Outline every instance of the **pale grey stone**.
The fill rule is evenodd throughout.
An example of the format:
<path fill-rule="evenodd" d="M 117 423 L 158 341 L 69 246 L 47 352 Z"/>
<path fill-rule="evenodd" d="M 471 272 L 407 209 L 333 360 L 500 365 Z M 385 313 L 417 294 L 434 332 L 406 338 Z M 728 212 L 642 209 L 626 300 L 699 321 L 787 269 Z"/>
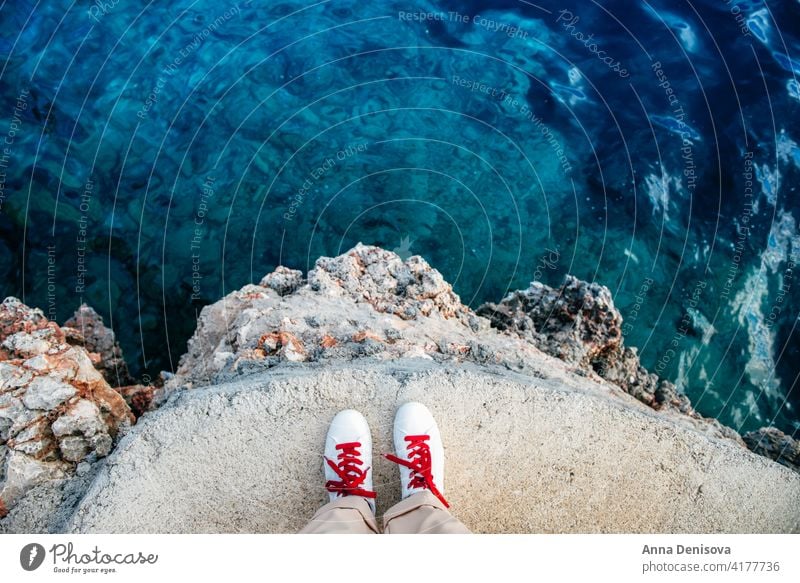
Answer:
<path fill-rule="evenodd" d="M 90 448 L 88 441 L 81 436 L 67 436 L 60 439 L 58 444 L 63 459 L 74 462 L 78 462 L 84 459 L 89 452 Z"/>
<path fill-rule="evenodd" d="M 34 355 L 45 354 L 50 350 L 51 345 L 48 339 L 49 335 L 39 333 L 42 331 L 37 331 L 33 333 L 19 332 L 8 337 L 2 344 L 3 347 L 12 352 L 30 357 Z"/>
<path fill-rule="evenodd" d="M 28 371 L 21 367 L 4 362 L 0 362 L 0 391 L 6 391 L 10 389 L 18 388 L 26 385 L 32 379 L 32 374 Z"/>
<path fill-rule="evenodd" d="M 260 285 L 266 287 L 270 288 L 277 292 L 280 296 L 291 294 L 301 286 L 303 282 L 302 271 L 290 269 L 283 266 L 278 266 L 273 272 L 267 275 L 261 280 Z"/>
<path fill-rule="evenodd" d="M 0 488 L 0 497 L 7 508 L 12 506 L 29 490 L 35 486 L 45 483 L 49 481 L 66 477 L 66 466 L 61 462 L 46 462 L 35 459 L 22 453 L 11 450 L 6 454 L 5 473 L 5 479 Z"/>
<path fill-rule="evenodd" d="M 391 421 L 398 405 L 411 400 L 426 403 L 438 421 L 446 451 L 444 491 L 454 514 L 475 532 L 792 532 L 800 522 L 800 475 L 730 441 L 710 437 L 670 416 L 658 414 L 623 393 L 620 399 L 586 380 L 582 389 L 497 368 L 467 364 L 457 367 L 419 360 L 365 361 L 321 366 L 286 364 L 235 383 L 181 392 L 160 409 L 140 419 L 101 467 L 78 508 L 63 508 L 67 531 L 79 533 L 234 532 L 297 532 L 327 500 L 321 457 L 328 423 L 339 410 L 353 407 L 364 414 L 372 429 L 375 452 L 392 451 Z M 379 485 L 378 516 L 399 499 L 398 468 L 374 455 L 374 483 Z"/>
<path fill-rule="evenodd" d="M 53 422 L 52 427 L 52 431 L 57 438 L 70 435 L 81 434 L 88 437 L 92 436 L 99 432 L 103 432 L 107 429 L 101 417 L 99 408 L 91 401 L 84 399 L 80 399 L 73 404 L 66 412 Z"/>
<path fill-rule="evenodd" d="M 55 408 L 77 394 L 77 390 L 71 385 L 48 376 L 42 376 L 34 379 L 30 384 L 22 399 L 25 406 L 30 409 L 51 410 Z"/>

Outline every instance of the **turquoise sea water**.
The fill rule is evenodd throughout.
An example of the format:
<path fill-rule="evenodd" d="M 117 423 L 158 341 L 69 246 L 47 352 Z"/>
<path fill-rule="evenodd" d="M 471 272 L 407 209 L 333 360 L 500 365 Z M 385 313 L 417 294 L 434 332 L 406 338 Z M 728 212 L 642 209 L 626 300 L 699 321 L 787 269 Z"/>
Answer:
<path fill-rule="evenodd" d="M 99 1 L 0 4 L 1 112 L 0 268 L 3 295 L 17 295 L 62 322 L 82 300 L 94 306 L 117 331 L 133 369 L 141 374 L 174 369 L 201 307 L 282 264 L 307 270 L 319 255 L 336 255 L 360 241 L 427 258 L 473 308 L 537 279 L 557 285 L 567 273 L 609 286 L 626 321 L 626 343 L 639 347 L 644 364 L 679 385 L 702 413 L 743 431 L 772 423 L 791 433 L 797 430 L 800 285 L 793 270 L 800 250 L 798 227 L 800 5 L 795 2 L 582 2 L 569 6 L 548 2 L 212 2 L 205 0 L 143 3 Z"/>

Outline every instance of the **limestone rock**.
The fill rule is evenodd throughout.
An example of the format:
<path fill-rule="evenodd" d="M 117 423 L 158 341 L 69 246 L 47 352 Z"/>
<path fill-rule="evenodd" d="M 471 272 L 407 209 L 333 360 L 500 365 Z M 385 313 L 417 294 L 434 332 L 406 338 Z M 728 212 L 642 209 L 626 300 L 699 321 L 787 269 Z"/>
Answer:
<path fill-rule="evenodd" d="M 335 258 L 325 257 L 318 259 L 308 278 L 312 290 L 328 295 L 348 295 L 358 302 L 367 302 L 377 311 L 396 315 L 405 320 L 415 319 L 419 316 L 429 316 L 436 313 L 445 318 L 467 317 L 469 312 L 441 275 L 419 256 L 413 256 L 404 261 L 396 254 L 380 248 L 359 244 L 348 252 Z"/>
<path fill-rule="evenodd" d="M 112 389 L 94 366 L 91 357 L 83 347 L 69 345 L 70 334 L 45 318 L 39 310 L 29 308 L 14 298 L 7 298 L 0 307 L 0 442 L 0 510 L 7 512 L 32 488 L 49 480 L 60 479 L 73 475 L 77 462 L 108 455 L 115 439 L 130 426 L 134 419 L 122 396 Z"/>
<path fill-rule="evenodd" d="M 134 381 L 130 375 L 121 350 L 113 331 L 105 326 L 101 317 L 95 310 L 83 303 L 76 311 L 72 318 L 66 321 L 62 327 L 71 342 L 85 348 L 90 355 L 94 357 L 96 369 L 102 374 L 111 387 L 116 387 L 134 384 Z"/>
<path fill-rule="evenodd" d="M 166 383 L 164 393 L 154 396 L 160 402 L 170 393 L 183 387 L 196 387 L 233 377 L 254 373 L 287 362 L 326 362 L 367 357 L 390 359 L 413 355 L 443 361 L 477 361 L 506 364 L 517 369 L 529 363 L 542 369 L 541 352 L 526 341 L 510 341 L 489 328 L 488 323 L 465 307 L 442 276 L 419 257 L 411 257 L 405 261 L 395 254 L 378 248 L 359 245 L 339 257 L 319 259 L 304 285 L 299 274 L 281 267 L 263 279 L 260 286 L 248 285 L 202 310 L 196 331 L 174 377 Z M 553 360 L 549 375 L 567 375 L 562 363 Z M 291 277 L 291 294 L 282 282 Z"/>
<path fill-rule="evenodd" d="M 65 401 L 77 394 L 77 389 L 71 385 L 67 384 L 48 375 L 35 378 L 29 385 L 22 399 L 23 404 L 29 409 L 52 410 Z"/>
<path fill-rule="evenodd" d="M 0 518 L 6 515 L 15 502 L 32 488 L 48 481 L 66 478 L 68 474 L 68 466 L 62 462 L 56 461 L 45 462 L 14 450 L 5 453 L 3 464 L 3 475 L 2 490 L 0 490 Z"/>
<path fill-rule="evenodd" d="M 756 431 L 746 433 L 743 437 L 745 444 L 754 452 L 772 459 L 800 473 L 800 442 L 774 427 L 763 427 Z"/>
<path fill-rule="evenodd" d="M 288 362 L 300 362 L 306 360 L 307 356 L 303 343 L 295 336 L 288 332 L 272 332 L 264 335 L 260 338 L 258 345 L 260 349 L 264 351 L 265 356 L 279 355 Z"/>
<path fill-rule="evenodd" d="M 41 310 L 34 308 L 30 308 L 14 297 L 7 297 L 0 306 L 0 338 L 4 339 L 18 332 L 32 332 L 36 330 L 47 328 L 55 328 L 44 315 Z"/>
<path fill-rule="evenodd" d="M 498 304 L 485 304 L 477 310 L 478 314 L 488 317 L 495 328 L 513 331 L 537 343 L 543 351 L 581 367 L 599 370 L 606 368 L 609 356 L 619 354 L 622 343 L 622 317 L 613 304 L 610 291 L 603 286 L 582 281 L 572 276 L 567 276 L 566 281 L 560 288 L 553 288 L 534 281 L 528 289 L 511 293 Z"/>
<path fill-rule="evenodd" d="M 297 290 L 303 283 L 302 271 L 295 270 L 282 266 L 278 266 L 273 272 L 267 275 L 261 280 L 260 285 L 274 290 L 281 296 L 290 294 Z"/>
<path fill-rule="evenodd" d="M 673 385 L 661 381 L 641 366 L 636 350 L 623 345 L 622 316 L 615 306 L 609 289 L 596 283 L 589 283 L 568 275 L 564 284 L 557 289 L 534 281 L 528 289 L 512 292 L 498 304 L 488 303 L 478 307 L 477 313 L 488 318 L 494 328 L 513 333 L 529 340 L 545 352 L 614 383 L 643 402 L 654 407 L 669 406 L 687 414 L 691 409 L 688 399 L 676 391 Z"/>
<path fill-rule="evenodd" d="M 53 422 L 52 429 L 54 436 L 58 439 L 63 459 L 73 462 L 78 462 L 84 459 L 90 451 L 94 451 L 98 457 L 103 457 L 110 453 L 112 442 L 112 438 L 98 406 L 93 402 L 86 399 L 79 399 L 71 404 L 62 415 Z"/>
<path fill-rule="evenodd" d="M 365 414 L 372 430 L 374 452 L 392 451 L 392 418 L 398 406 L 410 400 L 426 403 L 436 417 L 446 449 L 445 491 L 453 513 L 476 533 L 530 533 L 649 532 L 742 533 L 797 531 L 800 518 L 800 476 L 732 442 L 704 435 L 627 397 L 623 400 L 593 389 L 582 391 L 559 380 L 535 378 L 492 367 L 413 360 L 365 360 L 353 362 L 342 361 L 325 366 L 286 364 L 248 376 L 246 381 L 183 391 L 135 426 L 98 472 L 76 507 L 66 504 L 57 509 L 64 531 L 76 533 L 255 533 L 296 533 L 327 500 L 320 452 L 330 420 L 340 409 L 352 407 Z M 376 455 L 373 459 L 379 518 L 400 496 L 397 466 Z"/>
<path fill-rule="evenodd" d="M 528 289 L 512 292 L 498 304 L 485 303 L 475 311 L 490 320 L 492 327 L 527 340 L 546 353 L 565 361 L 588 373 L 593 373 L 617 386 L 640 401 L 657 410 L 670 410 L 696 421 L 700 428 L 744 444 L 738 433 L 715 420 L 702 417 L 694 410 L 688 397 L 679 391 L 675 385 L 646 370 L 641 364 L 636 349 L 624 346 L 622 330 L 623 318 L 615 306 L 609 288 L 596 283 L 589 283 L 568 275 L 562 287 L 555 288 L 533 281 Z"/>

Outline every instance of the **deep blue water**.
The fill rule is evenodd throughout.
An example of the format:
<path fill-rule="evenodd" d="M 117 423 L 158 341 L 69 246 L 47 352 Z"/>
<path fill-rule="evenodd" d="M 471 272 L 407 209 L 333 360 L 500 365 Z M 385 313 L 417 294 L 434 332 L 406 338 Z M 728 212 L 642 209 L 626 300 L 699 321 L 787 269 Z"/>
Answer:
<path fill-rule="evenodd" d="M 626 343 L 640 348 L 643 363 L 685 390 L 701 412 L 743 431 L 772 423 L 791 433 L 798 429 L 800 346 L 797 329 L 800 286 L 794 268 L 800 248 L 797 190 L 800 130 L 800 6 L 799 2 L 710 1 L 519 2 L 272 2 L 180 1 L 30 2 L 15 0 L 0 4 L 0 141 L 0 264 L 3 295 L 17 295 L 62 322 L 82 300 L 92 304 L 116 330 L 132 368 L 140 374 L 174 369 L 201 307 L 282 264 L 307 270 L 317 256 L 338 254 L 359 241 L 425 257 L 472 307 L 538 279 L 558 285 L 566 273 L 608 285 L 626 320 Z"/>

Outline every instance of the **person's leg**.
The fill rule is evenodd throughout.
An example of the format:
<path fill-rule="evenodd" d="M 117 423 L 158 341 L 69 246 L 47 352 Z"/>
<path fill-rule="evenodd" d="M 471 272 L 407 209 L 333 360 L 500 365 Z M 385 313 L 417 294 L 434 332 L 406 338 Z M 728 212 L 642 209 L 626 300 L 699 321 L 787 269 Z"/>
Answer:
<path fill-rule="evenodd" d="M 304 534 L 317 533 L 364 534 L 379 533 L 374 514 L 375 510 L 374 501 L 376 495 L 372 488 L 372 442 L 369 427 L 365 418 L 355 410 L 345 410 L 338 413 L 331 423 L 326 438 L 324 458 L 325 486 L 330 494 L 330 502 L 318 510 L 307 525 L 299 532 Z"/>
<path fill-rule="evenodd" d="M 465 534 L 471 532 L 446 509 L 450 506 L 444 497 L 444 451 L 438 426 L 430 411 L 423 404 L 411 402 L 400 407 L 395 417 L 393 435 L 396 454 L 384 456 L 400 466 L 402 500 L 384 514 L 384 532 L 388 534 L 407 534 L 418 533 L 441 534 Z"/>
<path fill-rule="evenodd" d="M 385 513 L 383 518 L 385 534 L 470 534 L 470 530 L 450 513 L 441 501 L 429 491 L 423 491 L 412 495 L 395 505 Z"/>
<path fill-rule="evenodd" d="M 337 499 L 325 505 L 318 510 L 309 522 L 299 533 L 305 534 L 378 534 L 378 526 L 372 509 L 363 497 L 353 496 L 345 496 Z"/>

